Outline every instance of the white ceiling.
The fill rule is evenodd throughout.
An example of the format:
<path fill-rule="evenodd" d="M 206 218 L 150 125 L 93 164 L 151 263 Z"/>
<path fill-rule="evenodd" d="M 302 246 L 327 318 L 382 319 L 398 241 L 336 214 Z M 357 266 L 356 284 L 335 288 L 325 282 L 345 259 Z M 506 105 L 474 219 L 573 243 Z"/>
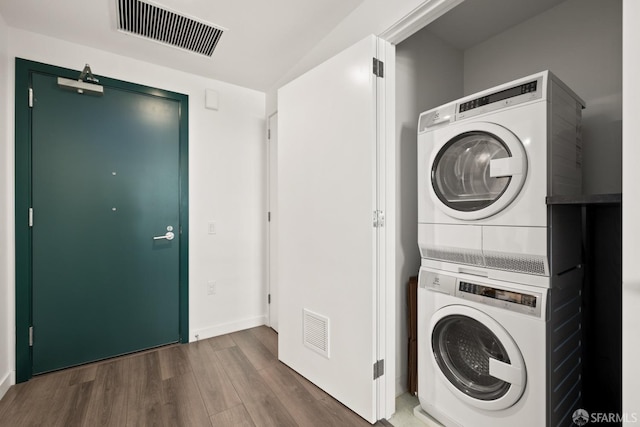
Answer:
<path fill-rule="evenodd" d="M 0 13 L 7 25 L 169 67 L 258 90 L 266 91 L 346 16 L 360 4 L 363 0 L 169 0 L 153 0 L 149 2 L 192 17 L 226 28 L 212 57 L 206 57 L 122 33 L 116 30 L 116 0 L 0 0 Z"/>
<path fill-rule="evenodd" d="M 226 28 L 212 57 L 206 57 L 116 31 L 116 0 L 0 0 L 0 14 L 9 26 L 26 30 L 85 45 L 261 91 L 267 91 L 313 47 L 364 0 L 144 0 L 183 14 Z M 467 0 L 428 26 L 428 30 L 459 49 L 466 49 L 565 0 Z"/>
<path fill-rule="evenodd" d="M 427 30 L 441 39 L 447 41 L 451 46 L 464 50 L 482 42 L 561 3 L 566 0 L 465 0 L 464 2 L 429 25 Z"/>

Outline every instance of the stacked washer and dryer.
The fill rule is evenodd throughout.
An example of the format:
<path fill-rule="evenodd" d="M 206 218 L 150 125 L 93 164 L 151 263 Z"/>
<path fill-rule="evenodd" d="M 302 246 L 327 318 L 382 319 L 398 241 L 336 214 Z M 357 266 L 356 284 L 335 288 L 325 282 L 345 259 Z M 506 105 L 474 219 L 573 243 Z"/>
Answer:
<path fill-rule="evenodd" d="M 477 427 L 510 427 L 571 426 L 573 413 L 581 404 L 582 347 L 581 324 L 581 216 L 579 207 L 546 203 L 554 196 L 582 195 L 581 111 L 585 102 L 548 70 L 461 99 L 420 114 L 418 134 L 419 213 L 418 240 L 422 259 L 418 291 L 418 394 L 421 405 L 414 411 L 419 418 L 425 413 L 446 426 Z"/>

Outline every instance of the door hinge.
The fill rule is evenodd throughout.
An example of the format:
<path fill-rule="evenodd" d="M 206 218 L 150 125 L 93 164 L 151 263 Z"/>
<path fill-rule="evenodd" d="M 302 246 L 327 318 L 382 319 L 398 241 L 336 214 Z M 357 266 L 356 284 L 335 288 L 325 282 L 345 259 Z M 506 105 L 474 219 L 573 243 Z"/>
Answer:
<path fill-rule="evenodd" d="M 271 212 L 268 212 L 268 222 L 271 222 Z"/>
<path fill-rule="evenodd" d="M 271 294 L 268 294 L 268 304 L 271 304 Z"/>
<path fill-rule="evenodd" d="M 33 345 L 33 326 L 30 326 L 29 329 L 28 334 L 29 332 L 29 346 L 32 347 Z"/>
<path fill-rule="evenodd" d="M 271 138 L 271 131 L 269 128 L 267 131 L 267 137 L 269 141 Z"/>
<path fill-rule="evenodd" d="M 29 227 L 33 227 L 34 217 L 33 212 L 33 208 L 29 208 L 28 213 L 28 223 Z"/>
<path fill-rule="evenodd" d="M 29 88 L 28 91 L 28 101 L 29 107 L 33 107 L 33 88 Z"/>
<path fill-rule="evenodd" d="M 376 58 L 373 58 L 373 74 L 377 76 L 377 77 L 384 78 L 384 63 Z"/>
<path fill-rule="evenodd" d="M 384 359 L 380 360 L 379 360 L 373 364 L 373 378 L 374 380 L 384 375 Z"/>
<path fill-rule="evenodd" d="M 375 228 L 379 228 L 384 227 L 385 223 L 385 219 L 384 212 L 380 210 L 375 210 L 377 211 L 373 211 L 373 227 Z"/>

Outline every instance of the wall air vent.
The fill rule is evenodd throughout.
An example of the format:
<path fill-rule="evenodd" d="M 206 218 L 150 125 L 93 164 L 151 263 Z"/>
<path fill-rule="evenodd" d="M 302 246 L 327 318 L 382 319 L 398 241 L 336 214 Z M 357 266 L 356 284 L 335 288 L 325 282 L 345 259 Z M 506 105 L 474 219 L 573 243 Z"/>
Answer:
<path fill-rule="evenodd" d="M 312 312 L 307 309 L 303 309 L 303 326 L 304 344 L 309 348 L 328 358 L 329 358 L 329 319 L 326 317 Z"/>
<path fill-rule="evenodd" d="M 117 0 L 118 18 L 117 26 L 120 31 L 146 38 L 165 44 L 207 56 L 212 56 L 215 48 L 222 35 L 224 29 L 202 21 L 197 20 L 140 0 Z"/>

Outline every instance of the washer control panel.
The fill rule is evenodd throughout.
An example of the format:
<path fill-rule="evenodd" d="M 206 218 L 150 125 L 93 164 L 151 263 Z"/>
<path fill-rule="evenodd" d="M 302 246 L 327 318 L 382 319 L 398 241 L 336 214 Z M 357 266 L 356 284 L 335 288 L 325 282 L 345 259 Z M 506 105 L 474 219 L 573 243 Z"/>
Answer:
<path fill-rule="evenodd" d="M 480 285 L 463 281 L 459 281 L 459 291 L 471 294 L 478 295 L 494 299 L 535 308 L 537 306 L 538 298 L 532 295 L 509 291 L 502 289 Z"/>
<path fill-rule="evenodd" d="M 497 307 L 535 316 L 540 317 L 541 313 L 541 295 L 536 293 L 525 293 L 509 289 L 469 282 L 464 280 L 458 279 L 457 281 L 456 296 L 462 298 Z"/>
<path fill-rule="evenodd" d="M 541 317 L 542 313 L 543 298 L 541 293 L 517 290 L 476 282 L 472 282 L 458 277 L 422 270 L 419 276 L 419 287 L 431 291 L 454 296 L 463 299 L 520 313 L 537 317 Z"/>

